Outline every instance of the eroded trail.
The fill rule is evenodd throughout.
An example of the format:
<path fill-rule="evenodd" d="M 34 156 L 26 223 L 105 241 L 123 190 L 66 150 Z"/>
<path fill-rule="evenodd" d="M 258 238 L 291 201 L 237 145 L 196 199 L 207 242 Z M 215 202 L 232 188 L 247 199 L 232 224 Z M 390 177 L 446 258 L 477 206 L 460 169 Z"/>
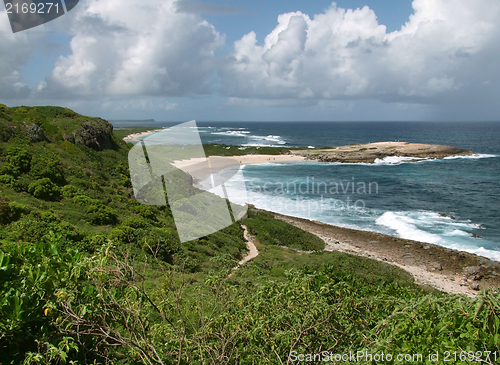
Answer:
<path fill-rule="evenodd" d="M 242 266 L 240 265 L 243 265 L 252 259 L 258 256 L 259 252 L 256 247 L 252 237 L 249 233 L 247 228 L 245 225 L 241 225 L 241 227 L 244 231 L 244 238 L 246 242 L 248 253 L 243 259 L 238 262 L 238 266 L 234 267 L 228 277 L 230 277 L 235 273 L 233 272 Z"/>

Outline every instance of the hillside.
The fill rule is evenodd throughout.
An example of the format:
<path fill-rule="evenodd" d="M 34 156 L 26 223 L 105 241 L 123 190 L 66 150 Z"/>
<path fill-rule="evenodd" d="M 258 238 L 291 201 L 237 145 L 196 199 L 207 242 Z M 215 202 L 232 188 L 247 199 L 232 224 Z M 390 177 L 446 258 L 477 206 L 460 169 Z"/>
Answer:
<path fill-rule="evenodd" d="M 359 351 L 378 353 L 405 354 L 453 351 L 500 351 L 499 327 L 500 297 L 498 293 L 484 291 L 475 299 L 445 294 L 417 286 L 406 272 L 387 264 L 336 252 L 324 252 L 324 241 L 311 234 L 253 208 L 242 222 L 255 238 L 260 255 L 227 277 L 245 253 L 245 242 L 238 222 L 214 234 L 181 244 L 168 206 L 149 206 L 138 204 L 132 195 L 127 156 L 130 146 L 114 135 L 112 125 L 103 119 L 83 116 L 68 109 L 56 107 L 7 107 L 0 104 L 0 364 L 39 364 L 43 363 L 102 364 L 281 364 L 299 354 L 318 354 L 326 350 L 333 355 Z"/>

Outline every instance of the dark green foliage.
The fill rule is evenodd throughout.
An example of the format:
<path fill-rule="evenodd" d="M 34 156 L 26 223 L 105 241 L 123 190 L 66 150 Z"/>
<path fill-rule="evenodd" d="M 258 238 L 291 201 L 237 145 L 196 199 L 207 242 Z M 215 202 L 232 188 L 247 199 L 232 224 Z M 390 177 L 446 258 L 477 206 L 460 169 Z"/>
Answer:
<path fill-rule="evenodd" d="M 9 204 L 9 205 L 11 212 L 11 217 L 12 221 L 15 221 L 20 219 L 23 215 L 27 215 L 31 212 L 30 208 L 23 204 L 14 201 Z"/>
<path fill-rule="evenodd" d="M 86 237 L 85 233 L 66 221 L 62 220 L 52 212 L 42 211 L 34 211 L 25 215 L 15 222 L 10 224 L 4 232 L 4 238 L 15 242 L 20 241 L 36 243 L 44 241 L 54 233 L 60 236 L 60 242 L 63 244 L 70 244 L 74 247 L 82 246 L 82 241 Z"/>
<path fill-rule="evenodd" d="M 112 225 L 117 223 L 118 218 L 115 212 L 109 207 L 102 204 L 95 204 L 97 205 L 92 205 L 88 207 L 86 211 L 87 215 L 87 219 L 91 224 L 100 225 Z"/>
<path fill-rule="evenodd" d="M 28 187 L 28 192 L 38 199 L 49 200 L 57 200 L 60 196 L 60 188 L 56 185 L 48 178 L 43 178 L 31 183 Z"/>
<path fill-rule="evenodd" d="M 5 185 L 9 185 L 10 186 L 13 182 L 15 180 L 13 176 L 9 175 L 0 175 L 0 183 Z"/>
<path fill-rule="evenodd" d="M 10 199 L 5 196 L 0 196 L 0 224 L 5 224 L 9 223 L 12 219 L 12 212 L 10 204 L 11 204 Z"/>
<path fill-rule="evenodd" d="M 63 175 L 63 171 L 60 162 L 53 156 L 37 156 L 32 159 L 31 175 L 36 179 L 48 178 L 54 183 L 59 185 L 63 185 L 65 183 L 65 179 Z"/>
<path fill-rule="evenodd" d="M 133 228 L 146 228 L 150 225 L 149 224 L 144 218 L 135 217 L 131 217 L 123 221 L 122 225 L 125 226 L 127 226 Z"/>
<path fill-rule="evenodd" d="M 267 245 L 273 245 L 284 246 L 307 251 L 318 251 L 324 249 L 325 243 L 318 237 L 310 233 L 288 224 L 282 221 L 274 219 L 271 213 L 267 213 L 259 212 L 250 208 L 248 212 L 248 218 L 244 222 L 252 234 L 255 235 L 260 242 Z"/>
<path fill-rule="evenodd" d="M 140 215 L 144 218 L 155 221 L 160 213 L 158 209 L 154 206 L 143 205 L 139 205 L 135 207 L 134 206 L 133 211 L 136 213 Z"/>
<path fill-rule="evenodd" d="M 29 185 L 33 183 L 33 179 L 29 176 L 23 175 L 24 176 L 20 176 L 16 179 L 13 179 L 10 184 L 13 189 L 17 192 L 28 192 Z"/>

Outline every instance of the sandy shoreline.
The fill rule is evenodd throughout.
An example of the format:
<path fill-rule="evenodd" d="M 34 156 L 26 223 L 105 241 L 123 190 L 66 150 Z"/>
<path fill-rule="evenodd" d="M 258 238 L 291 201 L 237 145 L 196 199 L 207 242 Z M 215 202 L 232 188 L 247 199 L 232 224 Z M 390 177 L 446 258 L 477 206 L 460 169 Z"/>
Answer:
<path fill-rule="evenodd" d="M 212 158 L 223 159 L 229 159 L 238 161 L 242 166 L 252 164 L 271 163 L 294 162 L 298 162 L 307 160 L 304 156 L 291 155 L 244 155 L 240 156 L 209 156 L 208 159 Z M 172 163 L 176 168 L 182 169 L 195 164 L 203 162 L 207 159 L 203 158 L 193 158 L 188 160 L 177 160 Z"/>
<path fill-rule="evenodd" d="M 147 131 L 139 133 L 135 133 L 128 135 L 122 139 L 126 142 L 138 142 L 144 138 L 145 137 L 161 131 L 165 129 L 155 129 L 153 130 Z"/>
<path fill-rule="evenodd" d="M 418 284 L 431 286 L 440 291 L 450 293 L 467 295 L 472 297 L 478 294 L 478 289 L 495 288 L 500 288 L 500 263 L 484 257 L 435 245 L 403 239 L 376 233 L 339 227 L 319 222 L 272 213 L 275 217 L 316 235 L 325 241 L 326 245 L 325 251 L 337 251 L 365 257 L 383 262 L 399 267 L 413 275 Z"/>

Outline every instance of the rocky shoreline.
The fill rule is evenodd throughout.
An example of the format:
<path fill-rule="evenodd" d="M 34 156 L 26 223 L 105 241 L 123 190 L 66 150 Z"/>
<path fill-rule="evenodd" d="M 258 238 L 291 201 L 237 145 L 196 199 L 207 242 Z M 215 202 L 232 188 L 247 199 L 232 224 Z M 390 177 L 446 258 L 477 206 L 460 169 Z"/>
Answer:
<path fill-rule="evenodd" d="M 316 235 L 325 241 L 327 251 L 338 251 L 365 257 L 388 263 L 399 267 L 407 271 L 414 276 L 417 283 L 430 286 L 443 292 L 475 296 L 480 289 L 500 289 L 500 263 L 490 259 L 469 253 L 446 248 L 441 246 L 399 238 L 373 232 L 344 228 L 323 223 L 284 215 L 276 213 L 272 213 L 275 217 Z"/>
<path fill-rule="evenodd" d="M 473 155 L 474 152 L 450 146 L 414 143 L 402 142 L 376 142 L 378 143 L 358 144 L 353 144 L 346 146 L 341 146 L 329 149 L 314 149 L 308 150 L 290 151 L 290 154 L 304 157 L 307 160 L 313 160 L 323 162 L 358 163 L 374 163 L 378 160 L 382 160 L 388 157 L 401 157 L 415 160 L 430 159 L 438 159 L 453 156 L 462 156 Z"/>

